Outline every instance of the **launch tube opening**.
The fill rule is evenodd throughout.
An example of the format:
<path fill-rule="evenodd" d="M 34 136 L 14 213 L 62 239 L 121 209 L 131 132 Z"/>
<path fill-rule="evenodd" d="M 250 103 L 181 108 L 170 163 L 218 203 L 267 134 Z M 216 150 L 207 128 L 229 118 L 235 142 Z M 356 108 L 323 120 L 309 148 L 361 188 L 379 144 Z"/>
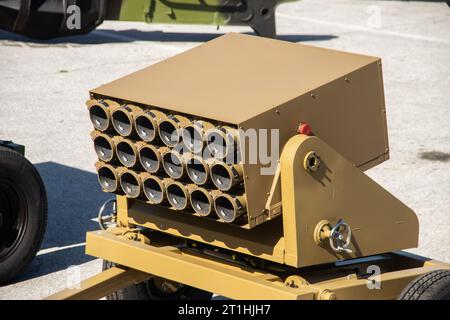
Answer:
<path fill-rule="evenodd" d="M 123 136 L 128 136 L 131 134 L 132 130 L 132 120 L 131 120 L 129 115 L 124 110 L 120 110 L 120 109 L 115 111 L 112 115 L 112 122 L 113 126 L 118 133 Z"/>
<path fill-rule="evenodd" d="M 147 171 L 151 173 L 153 173 L 157 172 L 160 168 L 161 162 L 161 158 L 157 150 L 155 150 L 152 148 L 147 146 L 140 149 L 139 154 L 140 162 L 143 168 Z"/>
<path fill-rule="evenodd" d="M 182 210 L 186 208 L 188 204 L 188 196 L 185 190 L 179 185 L 175 183 L 173 183 L 168 185 L 166 189 L 167 191 L 167 197 L 169 202 L 174 208 L 178 210 Z"/>
<path fill-rule="evenodd" d="M 117 144 L 116 149 L 117 147 L 117 156 L 122 164 L 127 167 L 132 167 L 136 164 L 137 158 L 137 156 L 134 149 L 128 142 L 122 141 Z"/>
<path fill-rule="evenodd" d="M 89 109 L 89 111 L 90 119 L 95 129 L 99 130 L 100 131 L 104 131 L 109 127 L 110 117 L 109 113 L 106 108 L 106 107 L 98 105 L 99 104 L 93 104 Z"/>
<path fill-rule="evenodd" d="M 140 189 L 140 183 L 138 179 L 131 173 L 130 172 L 126 172 L 121 175 L 120 180 L 121 187 L 125 194 L 131 198 L 137 198 L 140 194 L 141 190 Z"/>
<path fill-rule="evenodd" d="M 233 135 L 229 131 L 217 129 L 208 130 L 206 135 L 207 147 L 210 152 L 215 158 L 220 159 L 227 157 L 230 153 L 234 151 L 235 143 Z"/>
<path fill-rule="evenodd" d="M 215 200 L 215 210 L 218 216 L 225 222 L 229 223 L 234 221 L 238 215 L 238 209 L 236 204 L 231 197 L 227 197 L 224 195 L 219 195 Z"/>
<path fill-rule="evenodd" d="M 108 192 L 115 192 L 117 189 L 118 183 L 116 175 L 114 171 L 108 167 L 105 166 L 98 169 L 98 178 L 99 182 L 103 189 L 107 191 Z"/>
<path fill-rule="evenodd" d="M 171 178 L 178 179 L 182 177 L 184 172 L 183 163 L 181 158 L 177 153 L 173 152 L 166 152 L 163 156 L 162 163 L 163 161 L 163 167 L 166 172 Z"/>
<path fill-rule="evenodd" d="M 225 191 L 229 190 L 233 185 L 233 178 L 230 171 L 226 166 L 226 164 L 215 163 L 211 168 L 211 178 L 215 186 L 219 189 Z"/>
<path fill-rule="evenodd" d="M 153 141 L 155 139 L 157 130 L 156 122 L 147 115 L 140 115 L 136 117 L 135 121 L 135 125 L 138 136 L 144 141 L 149 142 Z"/>
<path fill-rule="evenodd" d="M 160 137 L 164 144 L 165 144 L 170 147 L 174 147 L 180 140 L 180 136 L 179 131 L 176 125 L 169 118 L 168 120 L 164 120 L 160 122 L 159 127 L 159 133 Z"/>
<path fill-rule="evenodd" d="M 161 204 L 164 198 L 164 190 L 161 184 L 157 179 L 153 178 L 149 178 L 143 181 L 143 190 L 146 197 L 149 201 L 150 203 L 155 204 Z"/>
<path fill-rule="evenodd" d="M 208 179 L 208 168 L 201 159 L 200 159 L 196 157 L 190 157 L 186 162 L 186 170 L 189 177 L 194 183 L 201 185 L 206 183 Z"/>
<path fill-rule="evenodd" d="M 196 213 L 200 214 L 202 216 L 206 216 L 210 214 L 212 210 L 213 205 L 211 201 L 211 197 L 209 197 L 206 193 L 199 189 L 197 189 L 192 191 L 190 197 L 191 201 L 191 205 Z"/>
<path fill-rule="evenodd" d="M 112 143 L 108 139 L 103 136 L 98 136 L 93 139 L 94 144 L 94 148 L 97 155 L 99 159 L 104 161 L 107 162 L 112 160 L 114 155 L 114 149 Z"/>
<path fill-rule="evenodd" d="M 182 138 L 183 136 L 183 142 L 187 149 L 192 152 L 195 153 L 201 153 L 203 149 L 203 139 L 201 131 L 193 125 L 190 125 L 183 129 Z"/>

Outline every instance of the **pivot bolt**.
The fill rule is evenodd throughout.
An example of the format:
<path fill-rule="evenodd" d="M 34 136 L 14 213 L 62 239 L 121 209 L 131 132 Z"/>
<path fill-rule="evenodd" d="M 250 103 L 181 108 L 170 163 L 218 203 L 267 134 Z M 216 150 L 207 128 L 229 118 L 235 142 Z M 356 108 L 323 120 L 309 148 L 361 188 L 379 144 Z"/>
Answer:
<path fill-rule="evenodd" d="M 320 165 L 320 159 L 316 152 L 312 151 L 311 151 L 307 153 L 304 159 L 304 169 L 309 172 L 314 172 L 318 170 Z"/>
<path fill-rule="evenodd" d="M 320 291 L 318 297 L 319 300 L 335 300 L 337 299 L 336 294 L 332 291 L 327 289 L 323 289 L 325 290 Z"/>

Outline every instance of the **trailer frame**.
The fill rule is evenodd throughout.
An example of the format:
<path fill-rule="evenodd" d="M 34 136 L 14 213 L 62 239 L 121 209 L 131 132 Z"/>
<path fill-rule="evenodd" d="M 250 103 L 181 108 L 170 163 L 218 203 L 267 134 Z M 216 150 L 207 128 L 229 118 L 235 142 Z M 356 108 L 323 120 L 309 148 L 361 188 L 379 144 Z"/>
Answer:
<path fill-rule="evenodd" d="M 79 286 L 67 289 L 46 298 L 56 300 L 99 299 L 127 286 L 144 281 L 155 275 L 233 299 L 266 300 L 295 300 L 376 299 L 395 299 L 404 287 L 415 278 L 429 272 L 442 269 L 450 269 L 450 265 L 402 251 L 318 266 L 287 270 L 291 274 L 284 279 L 276 272 L 244 266 L 191 250 L 182 239 L 156 233 L 153 244 L 147 244 L 140 241 L 126 239 L 121 235 L 117 235 L 117 229 L 115 233 L 106 231 L 87 232 L 87 254 L 109 261 L 113 261 L 119 265 L 108 269 L 81 282 Z M 382 270 L 380 275 L 366 273 L 369 266 L 377 266 Z M 379 287 L 374 281 L 379 281 Z"/>

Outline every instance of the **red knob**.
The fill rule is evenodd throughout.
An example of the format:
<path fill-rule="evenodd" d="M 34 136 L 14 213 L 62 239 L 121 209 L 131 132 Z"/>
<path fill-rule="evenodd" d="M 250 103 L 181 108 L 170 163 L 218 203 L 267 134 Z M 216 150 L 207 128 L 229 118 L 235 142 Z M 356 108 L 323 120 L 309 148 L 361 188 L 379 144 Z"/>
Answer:
<path fill-rule="evenodd" d="M 297 132 L 300 134 L 308 135 L 308 136 L 312 135 L 312 130 L 310 124 L 309 124 L 305 122 L 301 122 L 298 127 Z"/>

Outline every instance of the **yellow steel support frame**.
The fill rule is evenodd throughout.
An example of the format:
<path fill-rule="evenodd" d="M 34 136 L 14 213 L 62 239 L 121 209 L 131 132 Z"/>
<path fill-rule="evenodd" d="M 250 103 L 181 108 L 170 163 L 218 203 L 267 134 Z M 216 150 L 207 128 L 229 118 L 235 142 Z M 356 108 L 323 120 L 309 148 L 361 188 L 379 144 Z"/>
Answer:
<path fill-rule="evenodd" d="M 362 257 L 387 252 L 418 247 L 418 220 L 414 212 L 318 137 L 299 134 L 291 138 L 284 147 L 280 158 L 281 170 L 282 209 L 285 250 L 285 264 L 295 267 L 301 267 L 333 262 L 338 260 Z M 351 252 L 337 252 L 331 249 L 327 242 L 319 246 L 315 240 L 315 229 L 324 219 L 334 225 L 341 219 L 348 223 L 352 231 L 350 247 Z M 317 160 L 317 167 L 308 170 L 306 163 L 312 154 Z"/>
<path fill-rule="evenodd" d="M 127 265 L 130 269 L 119 267 L 112 268 L 81 283 L 80 289 L 68 289 L 49 297 L 48 299 L 97 299 L 134 282 L 142 281 L 154 275 L 162 277 L 207 291 L 213 292 L 234 299 L 251 299 L 255 300 L 270 299 L 300 300 L 311 299 L 395 299 L 401 290 L 408 283 L 418 276 L 431 271 L 441 269 L 450 269 L 449 265 L 433 261 L 424 262 L 418 267 L 382 273 L 379 278 L 381 289 L 369 289 L 367 278 L 359 278 L 351 274 L 330 279 L 325 279 L 311 284 L 307 283 L 296 287 L 289 286 L 277 276 L 264 271 L 240 266 L 184 251 L 174 246 L 157 247 L 136 241 L 127 240 L 106 231 L 94 231 L 87 234 L 87 254 L 115 262 L 121 265 Z M 330 267 L 322 273 L 330 273 Z"/>
<path fill-rule="evenodd" d="M 103 297 L 127 286 L 141 282 L 148 279 L 152 275 L 127 267 L 120 266 L 116 267 L 113 267 L 99 274 L 85 280 L 76 286 L 57 293 L 46 298 L 46 300 L 90 300 L 99 299 Z"/>
<path fill-rule="evenodd" d="M 324 275 L 334 273 L 332 277 L 308 275 L 304 270 L 295 268 L 334 262 L 344 258 L 357 258 L 414 246 L 417 242 L 417 219 L 414 213 L 317 137 L 299 135 L 290 139 L 284 149 L 280 159 L 284 234 L 275 242 L 277 249 L 279 242 L 283 244 L 284 258 L 279 265 L 289 271 L 295 280 L 291 283 L 270 272 L 224 261 L 201 253 L 182 249 L 177 244 L 183 243 L 183 238 L 192 238 L 189 232 L 174 233 L 175 226 L 184 227 L 183 222 L 172 224 L 172 228 L 148 226 L 158 231 L 159 237 L 167 240 L 158 242 L 157 238 L 142 242 L 135 241 L 133 237 L 124 237 L 119 230 L 129 230 L 137 221 L 131 220 L 128 208 L 128 200 L 124 197 L 118 197 L 117 227 L 108 231 L 87 232 L 86 254 L 114 262 L 123 267 L 115 267 L 82 282 L 79 288 L 69 289 L 48 298 L 51 299 L 97 299 L 128 285 L 146 280 L 153 275 L 236 299 L 393 299 L 415 277 L 437 269 L 450 269 L 449 265 L 431 261 L 408 264 L 403 259 L 390 263 L 396 266 L 385 269 L 380 276 L 381 289 L 370 290 L 365 277 L 358 277 L 352 270 L 343 272 L 338 267 L 328 266 L 321 271 Z M 343 217 L 355 230 L 351 245 L 352 253 L 347 256 L 339 256 L 328 247 L 320 246 L 314 242 L 315 226 L 324 219 L 333 222 Z M 214 234 L 207 227 L 200 230 L 202 237 L 191 240 L 208 243 L 207 238 L 217 239 L 221 232 Z M 313 170 L 305 170 L 305 162 L 313 151 L 321 165 Z M 174 220 L 184 214 L 170 213 Z M 224 245 L 225 249 L 238 251 L 237 246 L 231 248 Z M 259 235 L 250 244 L 258 244 Z"/>

